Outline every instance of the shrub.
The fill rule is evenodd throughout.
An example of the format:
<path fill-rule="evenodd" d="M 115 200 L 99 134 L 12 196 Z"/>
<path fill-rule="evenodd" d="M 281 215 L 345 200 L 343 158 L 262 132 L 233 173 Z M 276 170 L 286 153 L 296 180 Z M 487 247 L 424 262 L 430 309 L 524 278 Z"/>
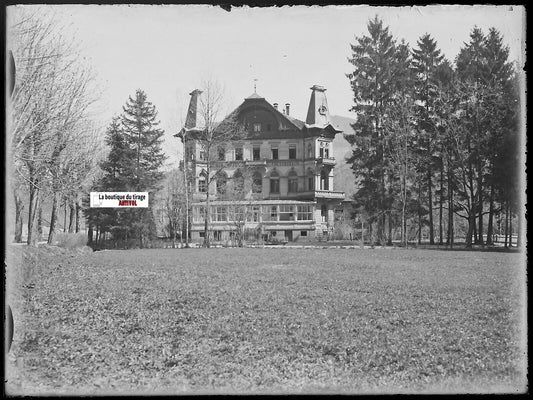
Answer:
<path fill-rule="evenodd" d="M 59 247 L 70 249 L 80 248 L 86 246 L 87 242 L 87 235 L 83 232 L 76 233 L 56 233 L 56 245 Z"/>

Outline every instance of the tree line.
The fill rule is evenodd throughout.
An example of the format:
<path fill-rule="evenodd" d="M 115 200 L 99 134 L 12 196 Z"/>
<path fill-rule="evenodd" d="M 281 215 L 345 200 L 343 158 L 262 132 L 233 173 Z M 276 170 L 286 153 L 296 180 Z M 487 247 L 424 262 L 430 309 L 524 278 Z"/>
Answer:
<path fill-rule="evenodd" d="M 63 27 L 52 17 L 23 9 L 16 9 L 10 15 L 10 27 L 8 39 L 8 47 L 13 57 L 12 70 L 13 88 L 8 106 L 9 116 L 7 123 L 8 138 L 6 142 L 10 148 L 10 182 L 15 208 L 15 242 L 22 242 L 24 208 L 27 207 L 27 244 L 35 245 L 42 231 L 43 220 L 48 217 L 49 229 L 48 243 L 54 243 L 58 228 L 59 209 L 62 204 L 65 208 L 65 231 L 67 227 L 66 218 L 68 206 L 69 213 L 68 232 L 79 232 L 81 220 L 81 196 L 96 169 L 95 163 L 100 151 L 97 128 L 90 117 L 90 107 L 96 99 L 93 70 L 87 65 L 79 62 L 81 58 L 78 44 L 74 39 L 66 37 L 62 32 Z M 52 204 L 49 216 L 43 216 L 43 203 L 50 199 Z"/>
<path fill-rule="evenodd" d="M 468 42 L 464 43 L 453 64 L 445 58 L 434 39 L 428 33 L 421 36 L 412 50 L 405 41 L 395 39 L 377 16 L 368 22 L 368 34 L 358 37 L 351 47 L 352 72 L 347 74 L 353 94 L 353 111 L 357 118 L 352 126 L 354 134 L 345 136 L 353 147 L 349 160 L 359 188 L 352 201 L 362 219 L 368 223 L 374 241 L 379 244 L 392 244 L 393 231 L 400 230 L 402 243 L 407 244 L 409 227 L 416 226 L 417 240 L 421 243 L 423 232 L 427 232 L 430 244 L 454 244 L 456 219 L 464 220 L 466 228 L 466 246 L 491 245 L 497 218 L 503 226 L 505 233 L 505 246 L 510 245 L 513 218 L 519 211 L 519 180 L 520 88 L 519 73 L 509 60 L 509 48 L 504 45 L 502 36 L 494 27 L 485 33 L 477 27 L 473 28 Z"/>

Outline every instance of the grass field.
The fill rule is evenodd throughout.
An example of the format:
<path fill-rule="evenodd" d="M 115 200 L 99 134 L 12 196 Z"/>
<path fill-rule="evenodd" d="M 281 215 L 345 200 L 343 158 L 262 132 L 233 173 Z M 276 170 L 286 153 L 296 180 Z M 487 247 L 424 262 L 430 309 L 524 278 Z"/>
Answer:
<path fill-rule="evenodd" d="M 15 336 L 8 360 L 7 393 L 31 394 L 58 393 L 80 394 L 147 393 L 172 394 L 197 393 L 297 393 L 522 392 L 527 386 L 526 376 L 524 308 L 525 276 L 521 254 L 384 249 L 200 249 L 75 252 L 52 248 L 32 249 L 21 247 L 11 250 L 10 284 L 7 298 L 14 310 Z"/>

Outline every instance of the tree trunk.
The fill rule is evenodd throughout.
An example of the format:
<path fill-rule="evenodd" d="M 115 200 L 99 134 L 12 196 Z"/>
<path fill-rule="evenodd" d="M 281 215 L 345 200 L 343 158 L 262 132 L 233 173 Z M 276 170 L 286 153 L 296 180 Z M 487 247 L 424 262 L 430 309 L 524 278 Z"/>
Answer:
<path fill-rule="evenodd" d="M 504 247 L 507 248 L 508 246 L 508 241 L 509 223 L 509 218 L 508 220 L 509 212 L 508 207 L 508 203 L 506 200 L 505 205 L 505 212 L 504 235 Z"/>
<path fill-rule="evenodd" d="M 474 210 L 471 209 L 469 212 L 468 221 L 468 231 L 466 237 L 466 247 L 471 249 L 472 245 L 472 241 L 473 233 L 475 229 L 476 225 L 476 220 Z"/>
<path fill-rule="evenodd" d="M 519 248 L 521 247 L 522 243 L 522 214 L 520 209 L 519 209 L 517 221 L 517 243 L 516 247 Z"/>
<path fill-rule="evenodd" d="M 51 210 L 50 228 L 47 243 L 51 245 L 54 244 L 56 236 L 56 229 L 57 217 L 59 205 L 59 198 L 60 194 L 56 191 L 54 191 L 53 195 L 52 212 Z"/>
<path fill-rule="evenodd" d="M 31 246 L 36 246 L 37 242 L 36 222 L 37 210 L 39 206 L 40 200 L 39 202 L 40 195 L 39 190 L 34 186 L 38 183 L 35 181 L 31 181 L 30 184 L 29 212 L 28 223 L 28 231 L 27 244 Z"/>
<path fill-rule="evenodd" d="M 421 185 L 419 181 L 418 190 L 418 244 L 420 245 L 422 241 L 422 219 L 421 212 L 422 214 L 421 205 Z"/>
<path fill-rule="evenodd" d="M 184 155 L 183 175 L 184 179 L 185 199 L 185 247 L 188 248 L 189 246 L 189 237 L 188 239 L 189 233 L 189 191 L 188 183 L 187 168 L 187 164 L 185 158 L 185 153 Z M 183 231 L 182 229 L 180 232 L 180 242 L 182 241 Z"/>
<path fill-rule="evenodd" d="M 89 220 L 88 233 L 88 245 L 91 245 L 93 242 L 93 227 L 91 222 Z"/>
<path fill-rule="evenodd" d="M 70 201 L 69 204 L 70 213 L 69 216 L 69 222 L 68 231 L 69 233 L 73 233 L 75 228 L 74 224 L 75 220 L 75 207 L 74 202 Z"/>
<path fill-rule="evenodd" d="M 431 169 L 429 169 L 428 172 L 427 176 L 428 182 L 428 200 L 429 222 L 429 226 L 430 244 L 434 246 L 434 236 L 433 215 L 433 204 L 432 199 L 433 201 L 432 192 L 432 184 Z"/>
<path fill-rule="evenodd" d="M 80 214 L 81 206 L 78 198 L 75 205 L 75 231 L 77 234 L 80 230 Z"/>
<path fill-rule="evenodd" d="M 23 216 L 24 204 L 19 192 L 17 188 L 14 192 L 15 202 L 15 232 L 14 243 L 22 243 L 23 221 Z"/>
<path fill-rule="evenodd" d="M 64 199 L 64 215 L 63 228 L 63 232 L 66 233 L 67 231 L 67 199 Z"/>
<path fill-rule="evenodd" d="M 511 205 L 509 205 L 509 242 L 509 246 L 510 248 L 513 247 L 512 239 L 513 235 L 512 220 L 513 215 Z"/>
<path fill-rule="evenodd" d="M 452 171 L 450 166 L 448 164 L 448 220 L 447 245 L 450 245 L 450 247 L 453 247 L 454 241 L 454 220 L 453 197 L 453 190 Z"/>
<path fill-rule="evenodd" d="M 208 248 L 210 247 L 209 229 L 210 229 L 209 223 L 210 217 L 210 186 L 211 181 L 210 172 L 210 163 L 208 163 L 206 167 L 207 179 L 206 203 L 204 223 L 204 246 Z M 184 162 L 184 169 L 186 166 Z M 208 157 L 209 155 L 209 149 L 208 150 Z"/>
<path fill-rule="evenodd" d="M 489 207 L 488 225 L 487 230 L 487 237 L 486 244 L 489 245 L 493 245 L 493 238 L 494 230 L 493 226 L 494 212 L 494 183 L 492 183 L 490 188 Z"/>
<path fill-rule="evenodd" d="M 443 216 L 444 194 L 444 162 L 441 156 L 440 173 L 440 188 L 439 211 L 439 245 L 443 245 Z"/>
<path fill-rule="evenodd" d="M 43 234 L 43 230 L 42 205 L 42 201 L 39 201 L 39 204 L 37 218 L 37 228 L 38 236 L 37 240 L 40 241 L 42 240 Z"/>
<path fill-rule="evenodd" d="M 483 186 L 483 182 L 482 169 L 480 164 L 478 167 L 478 209 L 479 213 L 478 228 L 478 243 L 484 247 L 483 230 L 483 189 L 482 191 Z"/>

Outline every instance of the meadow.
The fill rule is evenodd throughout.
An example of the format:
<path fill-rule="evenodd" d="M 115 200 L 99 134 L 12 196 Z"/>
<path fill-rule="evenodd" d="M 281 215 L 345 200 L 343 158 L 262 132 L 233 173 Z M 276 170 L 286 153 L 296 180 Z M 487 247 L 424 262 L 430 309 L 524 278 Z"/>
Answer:
<path fill-rule="evenodd" d="M 11 394 L 124 394 L 285 393 L 518 393 L 526 390 L 525 266 L 521 253 L 468 252 L 392 249 L 305 249 L 275 248 L 122 250 L 93 252 L 44 247 L 33 249 L 23 246 L 9 249 L 7 299 L 13 309 L 16 329 L 7 362 L 6 391 Z"/>

